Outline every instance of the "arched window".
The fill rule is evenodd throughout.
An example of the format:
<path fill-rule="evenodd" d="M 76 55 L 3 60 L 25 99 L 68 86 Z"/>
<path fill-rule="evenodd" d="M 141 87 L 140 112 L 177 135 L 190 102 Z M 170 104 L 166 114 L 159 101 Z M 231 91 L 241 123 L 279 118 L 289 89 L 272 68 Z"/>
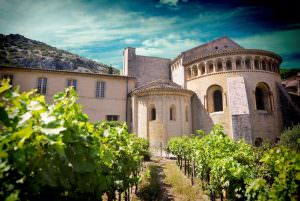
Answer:
<path fill-rule="evenodd" d="M 209 73 L 212 73 L 213 71 L 213 63 L 211 63 L 207 66 L 209 66 Z"/>
<path fill-rule="evenodd" d="M 251 69 L 251 63 L 250 58 L 246 58 L 245 61 L 245 65 L 246 69 Z"/>
<path fill-rule="evenodd" d="M 267 66 L 266 65 L 266 61 L 264 60 L 262 60 L 262 69 L 265 70 L 266 70 Z"/>
<path fill-rule="evenodd" d="M 239 57 L 236 61 L 236 69 L 241 69 L 242 68 L 241 59 Z"/>
<path fill-rule="evenodd" d="M 170 108 L 170 120 L 176 120 L 176 114 L 175 105 L 172 105 Z"/>
<path fill-rule="evenodd" d="M 256 88 L 255 90 L 255 94 L 256 108 L 258 110 L 264 110 L 269 111 L 273 108 L 271 106 L 271 102 L 270 91 L 268 85 L 264 83 L 259 83 Z"/>
<path fill-rule="evenodd" d="M 229 60 L 227 60 L 226 63 L 226 70 L 231 70 L 232 68 L 232 62 Z"/>
<path fill-rule="evenodd" d="M 259 61 L 257 57 L 254 61 L 254 63 L 255 69 L 259 69 Z"/>
<path fill-rule="evenodd" d="M 256 88 L 255 94 L 256 98 L 256 104 L 257 110 L 265 110 L 264 96 L 263 91 L 261 88 Z"/>
<path fill-rule="evenodd" d="M 223 111 L 223 105 L 222 96 L 222 92 L 219 90 L 215 90 L 213 94 L 214 110 L 214 112 L 221 111 Z"/>
<path fill-rule="evenodd" d="M 205 74 L 205 67 L 202 63 L 200 66 L 201 75 Z"/>
<path fill-rule="evenodd" d="M 207 109 L 209 113 L 223 111 L 223 92 L 222 87 L 217 85 L 212 85 L 214 86 L 209 87 L 207 91 Z"/>
<path fill-rule="evenodd" d="M 217 70 L 218 72 L 223 70 L 222 61 L 218 61 L 217 64 Z"/>
<path fill-rule="evenodd" d="M 198 76 L 198 71 L 197 66 L 193 66 L 192 71 L 192 76 Z"/>
<path fill-rule="evenodd" d="M 154 106 L 152 106 L 150 112 L 150 118 L 151 122 L 152 120 L 156 120 L 156 110 Z"/>

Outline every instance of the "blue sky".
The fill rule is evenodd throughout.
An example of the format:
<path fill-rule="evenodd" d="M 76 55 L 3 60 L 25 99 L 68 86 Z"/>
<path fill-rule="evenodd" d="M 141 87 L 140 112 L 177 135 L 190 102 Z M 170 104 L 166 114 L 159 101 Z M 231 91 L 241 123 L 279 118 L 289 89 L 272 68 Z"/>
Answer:
<path fill-rule="evenodd" d="M 0 33 L 6 34 L 13 33 L 19 33 L 29 38 L 41 41 L 53 46 L 63 49 L 100 62 L 122 68 L 122 52 L 125 47 L 136 47 L 137 54 L 173 58 L 181 52 L 193 47 L 225 35 L 231 38 L 246 48 L 252 48 L 270 50 L 282 56 L 284 61 L 281 66 L 288 67 L 300 67 L 300 15 L 295 1 L 286 0 L 264 1 L 251 0 L 247 1 L 231 0 L 224 1 L 202 0 L 149 0 L 145 1 L 139 0 L 49 0 L 0 0 Z"/>

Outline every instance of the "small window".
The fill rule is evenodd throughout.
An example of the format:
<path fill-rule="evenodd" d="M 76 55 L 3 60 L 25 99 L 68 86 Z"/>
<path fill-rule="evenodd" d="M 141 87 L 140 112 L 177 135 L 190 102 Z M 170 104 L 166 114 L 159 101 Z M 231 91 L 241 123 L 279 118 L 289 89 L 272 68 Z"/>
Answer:
<path fill-rule="evenodd" d="M 118 121 L 119 119 L 119 115 L 106 115 L 106 120 L 109 121 Z"/>
<path fill-rule="evenodd" d="M 228 46 L 226 45 L 224 45 L 225 50 Z"/>
<path fill-rule="evenodd" d="M 218 46 L 215 46 L 215 49 L 218 49 Z"/>
<path fill-rule="evenodd" d="M 150 120 L 156 120 L 156 110 L 157 109 L 153 108 L 151 110 L 151 115 Z"/>
<path fill-rule="evenodd" d="M 12 85 L 13 85 L 13 75 L 11 74 L 4 74 L 2 77 L 2 79 L 9 79 L 9 84 Z"/>
<path fill-rule="evenodd" d="M 47 78 L 43 77 L 42 78 L 38 78 L 38 83 L 37 90 L 38 88 L 38 93 L 42 94 L 46 94 L 47 90 Z"/>
<path fill-rule="evenodd" d="M 67 82 L 67 87 L 73 86 L 72 87 L 75 89 L 73 90 L 77 90 L 77 80 L 73 79 L 69 79 Z"/>
<path fill-rule="evenodd" d="M 100 81 L 96 83 L 96 98 L 103 98 L 105 94 L 105 82 L 102 82 Z"/>
<path fill-rule="evenodd" d="M 170 120 L 172 120 L 172 121 L 176 120 L 176 114 L 175 107 L 173 104 L 170 108 Z"/>

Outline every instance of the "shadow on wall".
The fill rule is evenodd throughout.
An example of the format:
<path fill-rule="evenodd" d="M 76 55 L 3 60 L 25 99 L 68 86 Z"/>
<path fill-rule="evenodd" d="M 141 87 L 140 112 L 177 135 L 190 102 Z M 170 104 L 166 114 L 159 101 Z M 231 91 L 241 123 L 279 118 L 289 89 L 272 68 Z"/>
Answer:
<path fill-rule="evenodd" d="M 277 87 L 279 92 L 281 108 L 282 113 L 283 123 L 284 128 L 290 127 L 290 126 L 299 124 L 300 122 L 300 110 L 297 105 L 293 102 L 290 96 L 285 89 L 281 84 L 277 83 Z"/>
<path fill-rule="evenodd" d="M 193 119 L 192 124 L 192 132 L 195 133 L 195 131 L 200 129 L 206 132 L 206 133 L 210 132 L 214 124 L 213 121 L 206 110 L 205 107 L 196 94 L 195 93 L 192 97 L 192 115 Z"/>

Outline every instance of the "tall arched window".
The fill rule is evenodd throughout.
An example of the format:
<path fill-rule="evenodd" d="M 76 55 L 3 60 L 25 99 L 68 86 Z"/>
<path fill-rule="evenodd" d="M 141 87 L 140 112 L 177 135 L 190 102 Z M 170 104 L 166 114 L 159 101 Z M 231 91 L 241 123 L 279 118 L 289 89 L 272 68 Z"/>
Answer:
<path fill-rule="evenodd" d="M 213 113 L 211 112 L 216 112 L 223 111 L 223 90 L 221 86 L 217 85 L 212 85 L 214 86 L 210 86 L 207 91 L 207 108 L 208 112 Z"/>
<path fill-rule="evenodd" d="M 223 111 L 223 105 L 222 96 L 222 92 L 219 90 L 215 90 L 213 93 L 214 110 L 214 112 L 221 111 Z"/>
<path fill-rule="evenodd" d="M 263 91 L 262 89 L 257 87 L 255 93 L 256 100 L 256 104 L 257 110 L 265 110 L 264 96 Z"/>
<path fill-rule="evenodd" d="M 255 93 L 256 109 L 259 110 L 264 110 L 268 111 L 272 110 L 270 91 L 268 85 L 265 83 L 258 83 L 258 84 L 255 89 Z"/>
<path fill-rule="evenodd" d="M 150 110 L 150 114 L 149 114 L 151 122 L 152 120 L 156 120 L 156 109 L 153 104 L 150 108 L 151 108 Z"/>
<path fill-rule="evenodd" d="M 172 105 L 170 108 L 170 120 L 176 120 L 176 114 L 175 105 Z"/>

